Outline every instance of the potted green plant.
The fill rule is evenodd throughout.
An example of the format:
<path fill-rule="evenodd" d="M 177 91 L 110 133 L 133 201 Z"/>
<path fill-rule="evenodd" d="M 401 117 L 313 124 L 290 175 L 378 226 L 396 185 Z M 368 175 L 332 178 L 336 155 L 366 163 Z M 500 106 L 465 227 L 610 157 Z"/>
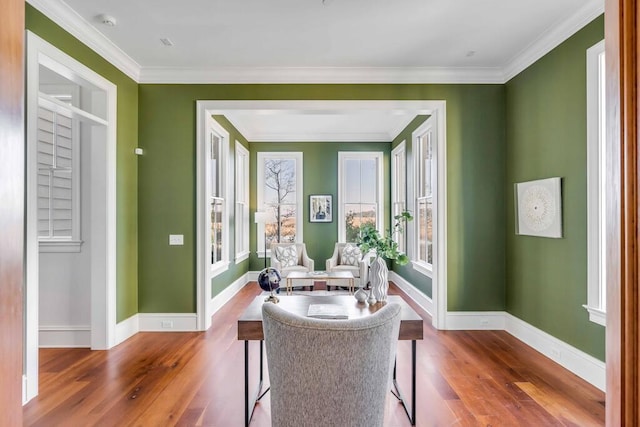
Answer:
<path fill-rule="evenodd" d="M 356 242 L 358 246 L 363 254 L 369 254 L 372 250 L 375 254 L 371 261 L 369 274 L 371 285 L 371 290 L 368 303 L 372 304 L 378 301 L 386 301 L 388 286 L 388 269 L 386 260 L 392 260 L 399 265 L 406 265 L 409 261 L 408 256 L 400 250 L 399 246 L 395 239 L 398 233 L 402 232 L 407 222 L 413 220 L 413 217 L 409 211 L 404 211 L 394 217 L 394 224 L 383 236 L 372 224 L 366 224 L 360 227 L 359 233 Z"/>

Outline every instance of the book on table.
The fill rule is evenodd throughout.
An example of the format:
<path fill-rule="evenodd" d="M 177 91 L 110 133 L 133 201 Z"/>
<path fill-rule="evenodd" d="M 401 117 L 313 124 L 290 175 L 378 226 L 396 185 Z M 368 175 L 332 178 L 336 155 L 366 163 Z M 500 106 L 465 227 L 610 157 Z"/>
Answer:
<path fill-rule="evenodd" d="M 309 307 L 307 316 L 310 317 L 324 319 L 348 319 L 348 314 L 347 307 L 337 304 L 311 304 Z"/>

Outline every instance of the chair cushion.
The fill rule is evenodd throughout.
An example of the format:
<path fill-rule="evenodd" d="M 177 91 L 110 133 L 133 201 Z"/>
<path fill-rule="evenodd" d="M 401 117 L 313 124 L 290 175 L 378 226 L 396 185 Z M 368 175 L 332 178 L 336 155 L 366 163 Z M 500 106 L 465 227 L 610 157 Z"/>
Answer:
<path fill-rule="evenodd" d="M 340 265 L 345 265 L 358 266 L 362 255 L 359 247 L 351 244 L 347 244 L 343 247 L 340 259 Z"/>
<path fill-rule="evenodd" d="M 276 249 L 276 257 L 280 262 L 283 268 L 294 266 L 298 264 L 298 258 L 297 249 L 295 245 L 290 245 L 288 246 L 278 246 L 274 249 Z"/>

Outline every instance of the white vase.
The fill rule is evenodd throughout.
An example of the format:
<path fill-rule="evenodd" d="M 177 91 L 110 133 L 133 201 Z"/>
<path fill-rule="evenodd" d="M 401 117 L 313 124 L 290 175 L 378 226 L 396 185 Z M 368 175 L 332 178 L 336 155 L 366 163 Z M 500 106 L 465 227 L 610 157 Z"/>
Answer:
<path fill-rule="evenodd" d="M 373 295 L 378 302 L 386 302 L 389 284 L 388 283 L 388 270 L 386 262 L 382 257 L 376 257 L 370 266 L 369 276 L 371 285 L 371 291 Z"/>
<path fill-rule="evenodd" d="M 354 294 L 355 299 L 360 303 L 362 303 L 366 302 L 368 296 L 366 292 L 362 289 L 364 288 L 358 288 L 358 289 Z"/>

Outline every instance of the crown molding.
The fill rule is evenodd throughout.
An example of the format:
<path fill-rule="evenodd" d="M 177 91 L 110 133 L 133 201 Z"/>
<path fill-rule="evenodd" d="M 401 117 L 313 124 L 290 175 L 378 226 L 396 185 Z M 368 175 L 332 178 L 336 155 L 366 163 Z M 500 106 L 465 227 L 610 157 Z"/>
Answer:
<path fill-rule="evenodd" d="M 83 18 L 69 6 L 61 0 L 26 0 L 29 4 L 38 10 L 58 25 L 75 37 L 136 82 L 140 81 L 140 65 Z"/>
<path fill-rule="evenodd" d="M 138 83 L 191 84 L 357 84 L 504 84 L 545 55 L 598 16 L 604 13 L 604 0 L 588 0 L 584 6 L 569 18 L 552 28 L 532 43 L 503 67 L 452 68 L 436 67 L 384 67 L 370 68 L 328 67 L 324 68 L 302 67 L 142 67 L 122 50 L 77 13 L 62 0 L 26 0 L 30 4 L 124 73 Z"/>
<path fill-rule="evenodd" d="M 387 143 L 393 140 L 395 136 L 393 136 L 388 132 L 357 132 L 353 133 L 343 132 L 314 132 L 311 140 L 308 132 L 295 133 L 259 132 L 254 133 L 250 131 L 238 129 L 243 136 L 248 140 L 252 142 L 298 142 L 302 141 L 309 142 L 383 142 Z"/>
<path fill-rule="evenodd" d="M 585 26 L 599 16 L 604 13 L 604 0 L 590 0 L 580 9 L 570 17 L 552 28 L 530 44 L 530 45 L 517 55 L 504 68 L 504 74 L 503 83 L 507 82 L 530 66 Z"/>
<path fill-rule="evenodd" d="M 345 67 L 326 67 L 322 68 L 308 67 L 220 67 L 198 68 L 163 67 L 142 67 L 139 83 L 209 84 L 281 84 L 285 83 L 300 84 L 386 84 L 396 83 L 409 84 L 442 84 L 449 83 L 465 84 L 480 83 L 484 84 L 503 83 L 504 77 L 501 68 L 460 68 L 414 67 L 409 68 L 395 67 L 378 67 L 374 68 L 364 67 L 353 68 Z"/>

